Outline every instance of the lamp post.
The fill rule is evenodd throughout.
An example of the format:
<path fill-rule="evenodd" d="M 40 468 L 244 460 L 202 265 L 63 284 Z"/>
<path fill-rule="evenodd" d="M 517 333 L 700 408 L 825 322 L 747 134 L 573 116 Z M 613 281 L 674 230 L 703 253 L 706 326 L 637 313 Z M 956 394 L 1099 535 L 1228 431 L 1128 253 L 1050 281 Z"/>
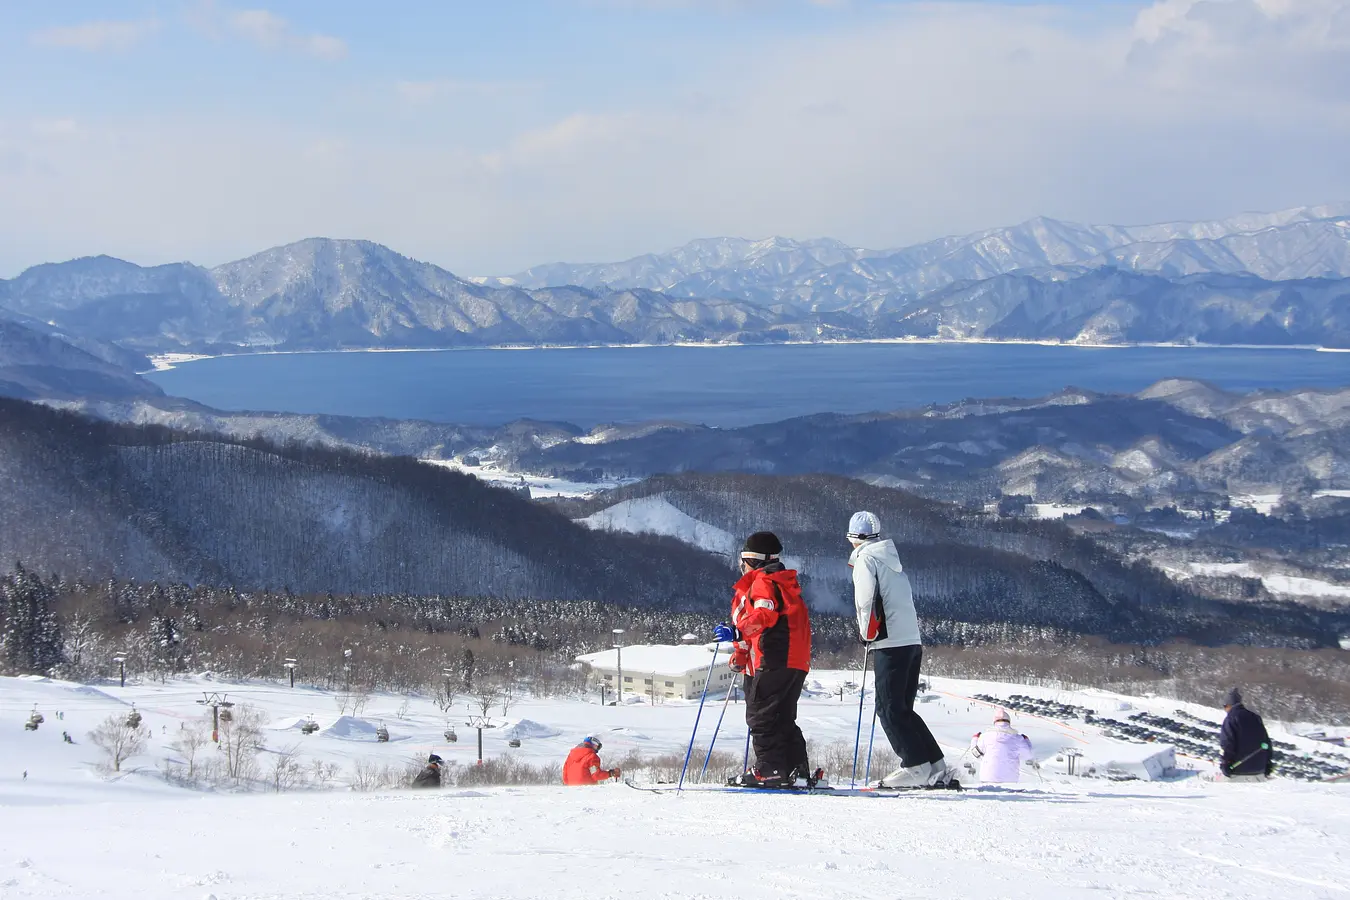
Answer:
<path fill-rule="evenodd" d="M 611 630 L 615 637 L 615 642 L 613 646 L 616 650 L 617 684 L 617 702 L 620 707 L 622 705 L 623 687 L 622 662 L 621 654 L 622 650 L 622 644 L 621 640 L 624 633 L 624 629 L 616 628 Z"/>
<path fill-rule="evenodd" d="M 290 687 L 294 689 L 295 677 L 295 671 L 298 664 L 296 658 L 286 658 L 283 667 L 289 671 Z"/>
<path fill-rule="evenodd" d="M 125 688 L 125 663 L 127 655 L 123 652 L 113 657 L 113 660 L 119 664 L 120 681 L 120 687 Z"/>

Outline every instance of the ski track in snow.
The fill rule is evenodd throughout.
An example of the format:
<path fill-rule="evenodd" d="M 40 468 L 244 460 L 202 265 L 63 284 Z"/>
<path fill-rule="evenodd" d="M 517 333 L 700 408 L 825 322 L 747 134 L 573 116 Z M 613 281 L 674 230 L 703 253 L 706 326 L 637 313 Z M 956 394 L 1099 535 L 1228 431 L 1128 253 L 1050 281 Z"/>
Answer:
<path fill-rule="evenodd" d="M 1350 785 L 1214 784 L 1195 776 L 1159 783 L 1073 779 L 1050 771 L 1055 750 L 1070 743 L 1101 759 L 1122 751 L 1084 726 L 1019 714 L 1016 725 L 1033 736 L 1046 780 L 952 792 L 836 796 L 708 791 L 652 794 L 613 784 L 587 787 L 448 788 L 439 791 L 243 793 L 196 791 L 168 785 L 155 773 L 181 720 L 201 717 L 201 691 L 218 689 L 267 711 L 269 747 L 300 743 L 306 759 L 402 761 L 431 748 L 462 765 L 472 758 L 474 733 L 460 724 L 457 744 L 438 739 L 446 721 L 425 698 L 413 698 L 404 718 L 395 715 L 404 698 L 375 694 L 363 714 L 342 721 L 328 693 L 263 683 L 229 685 L 203 679 L 89 688 L 38 679 L 0 679 L 0 899 L 270 900 L 284 898 L 709 898 L 818 900 L 977 897 L 1022 900 L 1100 897 L 1321 898 L 1345 895 L 1350 872 Z M 587 730 L 605 734 L 607 760 L 639 745 L 647 754 L 685 749 L 696 703 L 602 707 L 590 701 L 524 699 L 500 723 L 528 733 L 518 754 L 527 760 L 556 762 Z M 989 720 L 988 706 L 968 699 L 973 692 L 1027 693 L 1119 712 L 1122 698 L 1100 692 L 1067 694 L 1036 688 L 938 679 L 940 690 L 919 707 L 956 763 L 970 732 Z M 118 778 L 101 778 L 90 765 L 98 757 L 84 735 L 107 714 L 124 715 L 133 701 L 145 717 L 153 746 Z M 856 673 L 815 672 L 800 718 L 809 736 L 824 740 L 854 737 L 858 702 L 839 702 L 828 690 Z M 345 739 L 326 732 L 303 738 L 284 729 L 312 711 L 320 725 L 384 722 L 396 742 Z M 729 711 L 718 746 L 741 746 L 743 707 Z M 1166 713 L 1179 707 L 1215 718 L 1214 711 L 1170 701 L 1128 698 L 1133 707 Z M 508 726 L 485 734 L 488 755 L 507 753 Z M 48 717 L 37 733 L 20 725 L 36 702 Z M 62 745 L 60 731 L 69 730 L 78 744 Z"/>

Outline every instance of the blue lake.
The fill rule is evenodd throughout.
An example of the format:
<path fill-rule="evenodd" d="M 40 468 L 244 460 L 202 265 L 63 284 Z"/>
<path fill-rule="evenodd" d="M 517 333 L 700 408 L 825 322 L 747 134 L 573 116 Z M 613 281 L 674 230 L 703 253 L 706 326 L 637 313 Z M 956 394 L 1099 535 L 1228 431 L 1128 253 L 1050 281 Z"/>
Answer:
<path fill-rule="evenodd" d="M 571 422 L 586 427 L 602 423 L 668 419 L 725 426 L 767 422 L 810 413 L 889 410 L 974 397 L 1036 397 L 1071 385 L 1106 392 L 1132 392 L 1167 377 L 1198 378 L 1232 390 L 1350 385 L 1350 354 L 1291 350 L 1188 348 L 1087 348 L 977 344 L 856 344 L 707 347 L 667 347 L 245 355 L 195 361 L 149 376 L 167 392 L 226 410 L 267 410 L 418 419 L 488 425 L 524 418 Z"/>

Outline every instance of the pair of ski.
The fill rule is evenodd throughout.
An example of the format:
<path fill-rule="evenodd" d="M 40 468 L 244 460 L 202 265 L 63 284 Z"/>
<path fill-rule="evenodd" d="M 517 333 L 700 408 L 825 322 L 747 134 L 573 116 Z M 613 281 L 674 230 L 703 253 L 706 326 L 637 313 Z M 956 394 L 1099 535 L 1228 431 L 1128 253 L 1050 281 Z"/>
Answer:
<path fill-rule="evenodd" d="M 885 796 L 939 792 L 963 792 L 960 782 L 953 780 L 942 784 L 918 787 L 887 787 L 877 786 L 852 788 L 817 785 L 813 787 L 801 786 L 788 786 L 764 787 L 725 785 L 695 785 L 681 789 L 689 792 L 706 793 L 751 793 L 830 796 Z M 675 793 L 682 790 L 672 784 L 644 786 L 626 780 L 624 784 L 636 790 L 660 794 Z"/>

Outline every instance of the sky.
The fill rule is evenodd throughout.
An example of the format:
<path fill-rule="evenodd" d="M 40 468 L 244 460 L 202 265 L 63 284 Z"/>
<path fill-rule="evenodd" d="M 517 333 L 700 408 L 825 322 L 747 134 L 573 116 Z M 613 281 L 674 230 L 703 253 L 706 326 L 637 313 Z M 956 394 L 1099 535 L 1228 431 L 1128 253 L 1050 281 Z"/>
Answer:
<path fill-rule="evenodd" d="M 0 3 L 0 278 L 38 263 L 104 253 L 147 265 L 184 260 L 210 266 L 310 236 L 370 239 L 464 275 L 508 274 L 545 261 L 615 261 L 714 235 L 836 237 L 861 247 L 887 248 L 1042 216 L 1127 225 L 1350 200 L 1350 0 L 1182 0 L 1054 3 L 869 0 L 475 0 L 64 0 L 58 3 Z"/>

